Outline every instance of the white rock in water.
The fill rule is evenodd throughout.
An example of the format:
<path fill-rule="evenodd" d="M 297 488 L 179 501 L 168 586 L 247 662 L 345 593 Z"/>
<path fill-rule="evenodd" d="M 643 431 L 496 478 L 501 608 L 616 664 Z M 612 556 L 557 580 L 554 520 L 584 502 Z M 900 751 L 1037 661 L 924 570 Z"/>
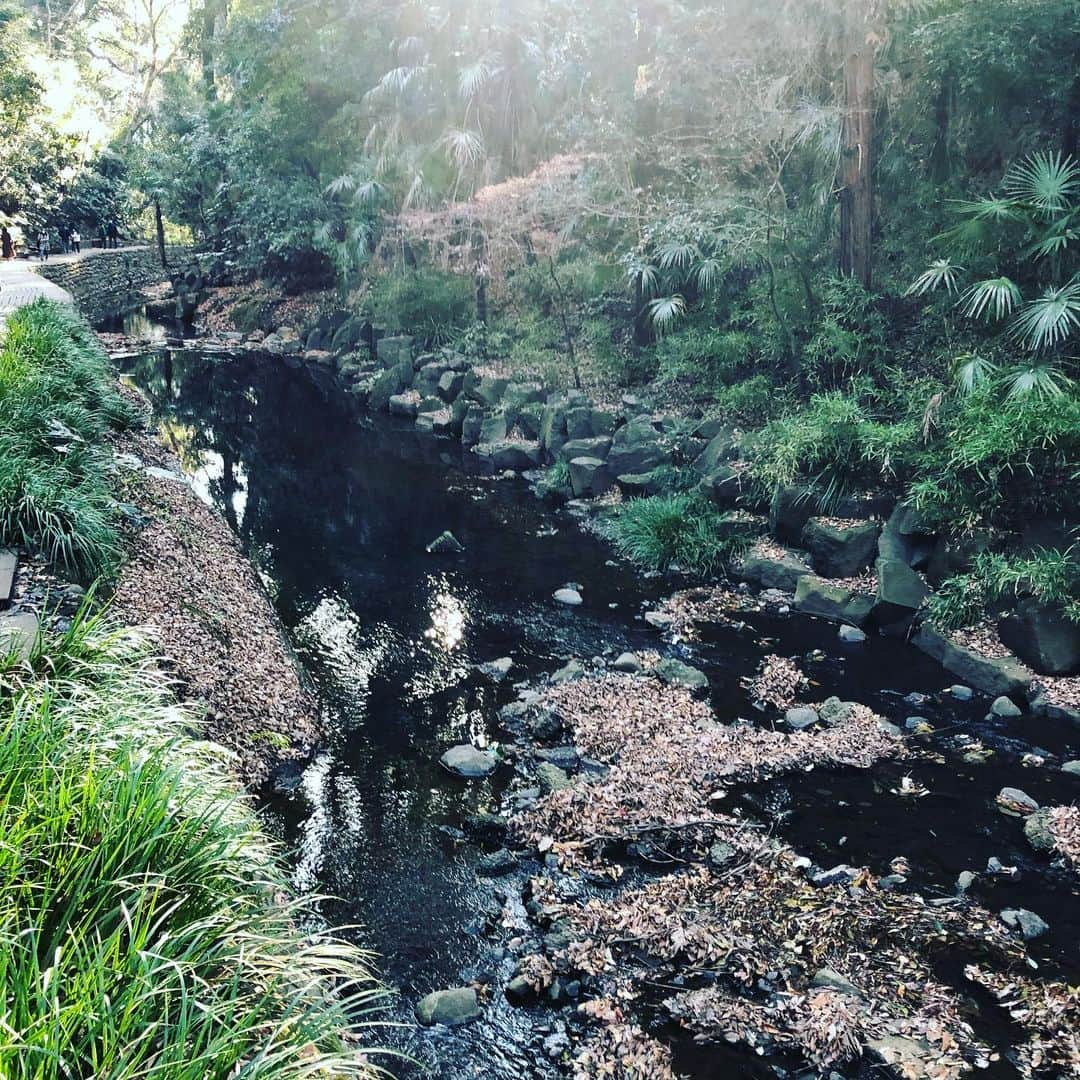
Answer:
<path fill-rule="evenodd" d="M 468 779 L 474 779 L 486 777 L 497 767 L 495 755 L 478 750 L 467 743 L 452 748 L 442 755 L 440 762 L 447 770 Z"/>
<path fill-rule="evenodd" d="M 565 587 L 555 591 L 553 595 L 555 600 L 560 603 L 571 606 L 577 606 L 583 604 L 583 599 L 579 591 L 573 588 Z"/>

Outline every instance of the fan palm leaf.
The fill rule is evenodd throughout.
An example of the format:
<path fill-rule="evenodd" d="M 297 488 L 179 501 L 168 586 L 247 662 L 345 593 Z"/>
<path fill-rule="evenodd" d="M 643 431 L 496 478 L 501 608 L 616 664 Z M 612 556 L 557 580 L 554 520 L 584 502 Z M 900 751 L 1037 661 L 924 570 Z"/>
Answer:
<path fill-rule="evenodd" d="M 1063 210 L 1080 185 L 1080 168 L 1075 160 L 1059 152 L 1040 151 L 1020 161 L 1009 170 L 1005 182 L 1006 189 L 1015 197 L 1023 200 L 1045 215 L 1051 216 Z"/>
<path fill-rule="evenodd" d="M 981 355 L 973 353 L 959 355 L 953 362 L 953 373 L 959 393 L 964 397 L 968 397 L 990 382 L 998 369 L 994 363 Z"/>
<path fill-rule="evenodd" d="M 661 336 L 670 331 L 679 320 L 685 315 L 687 308 L 685 299 L 680 295 L 676 294 L 668 297 L 660 297 L 653 300 L 647 305 L 647 313 L 651 324 L 656 333 Z"/>
<path fill-rule="evenodd" d="M 1065 374 L 1048 364 L 1026 364 L 1017 366 L 1004 374 L 1003 382 L 1007 389 L 1006 399 L 1012 401 L 1021 401 L 1032 397 L 1049 400 L 1063 398 L 1072 381 Z"/>
<path fill-rule="evenodd" d="M 1012 334 L 1031 350 L 1053 348 L 1071 336 L 1080 325 L 1080 275 L 1074 277 L 1064 286 L 1047 288 L 1042 295 L 1029 302 L 1017 315 L 1013 321 Z"/>
<path fill-rule="evenodd" d="M 667 270 L 676 269 L 682 271 L 688 270 L 694 262 L 701 258 L 701 252 L 697 245 L 689 241 L 672 241 L 661 246 L 658 252 L 658 262 L 661 268 Z"/>
<path fill-rule="evenodd" d="M 710 256 L 701 260 L 693 269 L 693 278 L 699 290 L 703 293 L 709 293 L 715 289 L 723 274 L 723 265 L 720 259 L 714 256 Z"/>
<path fill-rule="evenodd" d="M 1022 295 L 1017 285 L 1006 276 L 978 282 L 969 287 L 958 301 L 958 305 L 966 316 L 973 318 L 1001 319 L 1012 313 L 1022 303 Z"/>
<path fill-rule="evenodd" d="M 957 276 L 964 268 L 953 263 L 948 259 L 936 259 L 930 265 L 906 290 L 905 295 L 913 295 L 920 296 L 943 287 L 951 293 L 957 290 Z"/>

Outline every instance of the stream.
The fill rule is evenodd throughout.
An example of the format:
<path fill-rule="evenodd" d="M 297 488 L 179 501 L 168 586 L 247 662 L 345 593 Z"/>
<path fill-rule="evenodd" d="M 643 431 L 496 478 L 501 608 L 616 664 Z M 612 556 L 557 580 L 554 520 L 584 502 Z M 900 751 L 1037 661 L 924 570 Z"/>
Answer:
<path fill-rule="evenodd" d="M 338 897 L 320 906 L 331 923 L 354 925 L 386 982 L 397 992 L 391 1013 L 403 1025 L 376 1036 L 414 1060 L 391 1065 L 398 1075 L 501 1080 L 565 1075 L 540 1049 L 562 1021 L 556 1010 L 512 1008 L 498 989 L 513 969 L 512 938 L 530 933 L 520 898 L 528 867 L 504 878 L 480 878 L 474 868 L 483 848 L 460 839 L 470 815 L 504 805 L 515 772 L 506 764 L 488 780 L 467 785 L 441 769 L 438 756 L 453 743 L 490 745 L 500 737 L 496 714 L 521 684 L 576 658 L 649 648 L 688 658 L 710 676 L 713 705 L 720 720 L 757 716 L 740 683 L 769 651 L 797 657 L 815 683 L 810 698 L 833 695 L 863 702 L 900 725 L 915 712 L 935 725 L 924 758 L 862 772 L 809 773 L 734 793 L 733 800 L 825 867 L 844 862 L 887 874 L 890 859 L 903 854 L 911 864 L 910 886 L 932 895 L 952 895 L 958 872 L 984 869 L 990 856 L 1019 869 L 1010 879 L 981 878 L 976 896 L 994 910 L 1018 905 L 1039 912 L 1052 929 L 1031 948 L 1041 964 L 1079 974 L 1077 879 L 1053 871 L 1027 847 L 1019 822 L 996 811 L 992 800 L 1003 785 L 1021 787 L 1043 804 L 1074 801 L 1080 781 L 1053 766 L 1025 767 L 1022 755 L 1033 750 L 1053 760 L 1080 757 L 1077 729 L 1042 719 L 986 720 L 987 699 L 959 702 L 943 692 L 954 680 L 931 660 L 898 641 L 872 637 L 864 645 L 843 645 L 830 624 L 794 615 L 749 615 L 744 629 L 710 627 L 691 654 L 666 645 L 640 615 L 684 582 L 639 576 L 565 511 L 541 503 L 525 483 L 474 476 L 456 443 L 416 435 L 409 423 L 356 415 L 342 405 L 331 384 L 273 358 L 160 348 L 122 361 L 125 374 L 148 394 L 198 493 L 225 515 L 254 562 L 317 694 L 328 738 L 291 793 L 265 792 L 265 822 L 289 850 L 299 890 Z M 494 982 L 481 1020 L 460 1029 L 420 1029 L 411 1021 L 413 1004 L 426 992 L 475 980 Z M 769 1075 L 769 1063 L 736 1050 L 704 1051 L 676 1042 L 677 1068 L 692 1077 Z M 466 546 L 462 555 L 430 555 L 424 547 L 447 528 Z M 496 685 L 474 666 L 504 656 L 515 661 L 508 680 Z M 555 604 L 551 593 L 568 582 L 580 583 L 585 603 L 575 610 Z M 930 790 L 925 799 L 902 799 L 890 793 L 907 773 Z M 973 738 L 995 751 L 984 765 L 959 760 Z M 916 709 L 902 699 L 913 691 L 932 696 Z M 506 894 L 501 926 L 490 926 Z"/>

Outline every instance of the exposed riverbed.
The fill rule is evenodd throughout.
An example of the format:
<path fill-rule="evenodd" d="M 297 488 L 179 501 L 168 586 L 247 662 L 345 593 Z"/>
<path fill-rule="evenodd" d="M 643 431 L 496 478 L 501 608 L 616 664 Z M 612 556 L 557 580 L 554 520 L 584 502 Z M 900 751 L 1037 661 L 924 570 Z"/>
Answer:
<path fill-rule="evenodd" d="M 514 965 L 506 945 L 529 930 L 519 897 L 524 870 L 496 880 L 476 876 L 480 847 L 459 839 L 471 813 L 499 809 L 515 776 L 509 763 L 484 782 L 468 785 L 440 769 L 438 755 L 457 742 L 487 746 L 499 738 L 496 709 L 516 696 L 513 685 L 555 670 L 568 658 L 649 648 L 683 655 L 642 622 L 641 612 L 682 583 L 638 576 L 567 514 L 539 503 L 525 483 L 468 476 L 456 443 L 423 437 L 386 419 L 358 418 L 340 405 L 333 391 L 275 358 L 158 351 L 126 362 L 130 377 L 149 394 L 199 493 L 228 519 L 256 564 L 320 698 L 328 739 L 291 794 L 267 795 L 266 820 L 294 854 L 297 886 L 341 898 L 323 905 L 328 920 L 358 924 L 388 983 L 401 994 L 394 1013 L 406 1026 L 386 1037 L 437 1077 L 498 1079 L 562 1075 L 540 1049 L 559 1018 L 554 1010 L 511 1008 L 498 989 Z M 983 871 L 990 856 L 1020 870 L 1012 877 L 982 880 L 980 898 L 991 909 L 1026 906 L 1048 920 L 1050 932 L 1031 946 L 1034 956 L 1077 973 L 1077 878 L 1054 872 L 1028 848 L 1018 822 L 995 811 L 992 799 L 1002 786 L 1022 787 L 1044 805 L 1074 802 L 1080 783 L 1054 764 L 1080 755 L 1076 729 L 1033 717 L 987 721 L 985 698 L 962 703 L 941 692 L 954 681 L 931 660 L 893 639 L 843 646 L 831 625 L 806 618 L 760 614 L 744 628 L 709 628 L 691 658 L 710 678 L 713 706 L 720 720 L 757 716 L 739 680 L 754 671 L 765 651 L 801 657 L 817 701 L 835 693 L 869 706 L 900 725 L 915 712 L 935 727 L 921 758 L 864 772 L 810 773 L 735 793 L 739 805 L 824 866 L 846 861 L 884 874 L 893 856 L 911 862 L 910 887 L 949 896 L 960 870 Z M 422 1030 L 412 1025 L 411 1006 L 429 990 L 496 977 L 482 1020 L 465 1028 Z M 753 1055 L 679 1047 L 677 1065 L 694 1077 L 759 1074 L 767 1067 Z M 424 546 L 447 528 L 466 546 L 461 555 L 430 556 Z M 473 667 L 505 655 L 515 662 L 508 680 L 496 686 Z M 581 584 L 585 604 L 572 610 L 553 603 L 552 592 L 569 581 Z M 930 791 L 915 801 L 891 794 L 907 773 Z M 963 761 L 973 739 L 994 752 L 980 765 Z M 1050 764 L 1025 767 L 1022 756 L 1034 750 Z M 933 696 L 916 708 L 902 699 L 913 691 Z"/>

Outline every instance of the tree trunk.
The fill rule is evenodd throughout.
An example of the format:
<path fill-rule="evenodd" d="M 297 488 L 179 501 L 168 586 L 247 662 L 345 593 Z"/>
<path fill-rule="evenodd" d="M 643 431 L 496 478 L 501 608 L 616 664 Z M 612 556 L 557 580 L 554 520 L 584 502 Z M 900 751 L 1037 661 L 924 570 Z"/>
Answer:
<path fill-rule="evenodd" d="M 156 233 L 158 250 L 161 265 L 164 269 L 168 266 L 165 242 L 165 235 L 162 212 L 159 199 L 154 198 L 154 209 Z"/>
<path fill-rule="evenodd" d="M 873 214 L 872 161 L 874 91 L 874 39 L 867 15 L 867 0 L 849 0 L 847 12 L 847 33 L 845 53 L 845 104 L 842 139 L 842 184 L 840 192 L 840 247 L 839 268 L 842 275 L 855 277 L 865 288 L 870 289 L 872 277 L 872 236 Z"/>
<path fill-rule="evenodd" d="M 655 70 L 658 15 L 656 4 L 651 0 L 640 0 L 636 10 L 635 74 L 634 97 L 634 155 L 631 165 L 633 181 L 637 186 L 646 186 L 655 172 L 653 140 L 658 127 L 658 106 Z"/>

